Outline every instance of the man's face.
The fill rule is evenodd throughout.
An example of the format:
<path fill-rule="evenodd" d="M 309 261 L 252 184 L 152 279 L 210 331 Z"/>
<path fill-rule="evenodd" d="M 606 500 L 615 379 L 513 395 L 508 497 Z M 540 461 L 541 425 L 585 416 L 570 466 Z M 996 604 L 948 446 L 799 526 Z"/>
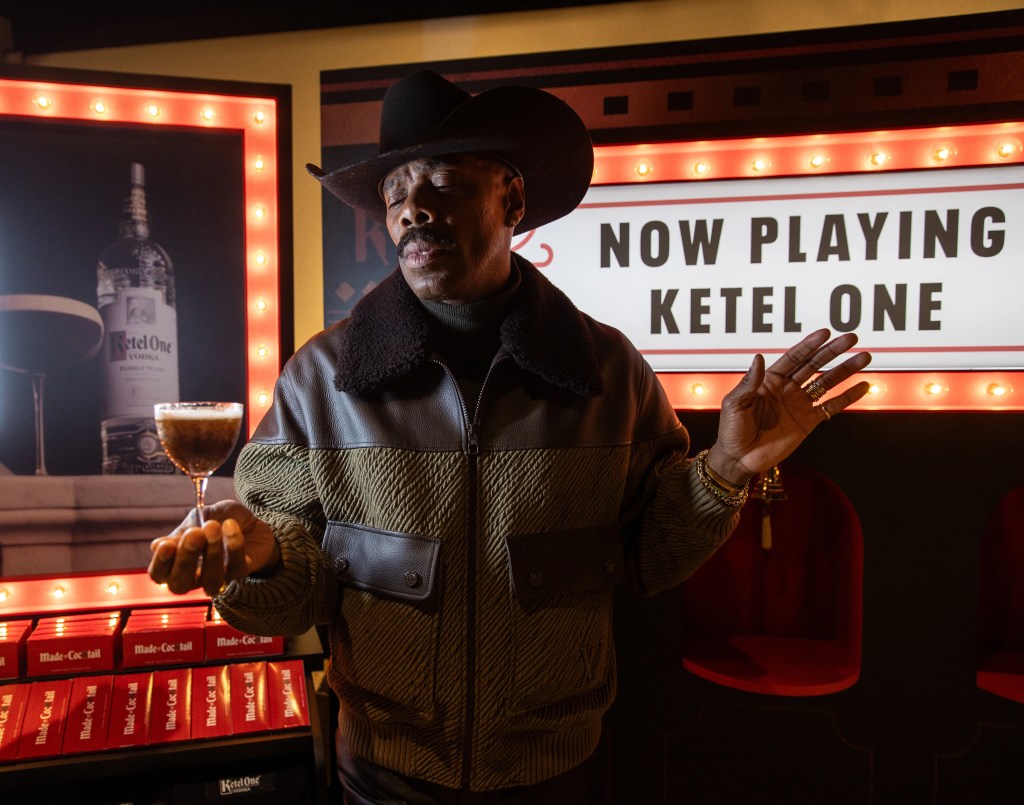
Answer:
<path fill-rule="evenodd" d="M 522 217 L 524 206 L 523 181 L 509 166 L 497 160 L 473 155 L 451 155 L 408 162 L 389 173 L 380 186 L 386 207 L 386 222 L 391 239 L 397 245 L 400 268 L 406 281 L 420 299 L 457 303 L 476 301 L 497 292 L 507 280 L 510 272 L 510 246 L 514 223 Z"/>

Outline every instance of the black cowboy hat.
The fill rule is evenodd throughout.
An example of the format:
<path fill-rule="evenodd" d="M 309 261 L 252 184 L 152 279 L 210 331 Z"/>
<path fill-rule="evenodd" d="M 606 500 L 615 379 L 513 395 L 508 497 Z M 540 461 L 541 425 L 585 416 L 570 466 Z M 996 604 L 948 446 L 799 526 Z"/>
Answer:
<path fill-rule="evenodd" d="M 593 147 L 585 125 L 571 107 L 547 92 L 524 86 L 507 86 L 488 90 L 473 96 L 432 71 L 422 71 L 391 85 L 385 93 L 381 115 L 379 153 L 374 157 L 326 173 L 311 163 L 306 168 L 332 194 L 376 220 L 383 221 L 386 209 L 378 188 L 385 176 L 398 166 L 415 159 L 452 154 L 469 153 L 493 156 L 513 165 L 523 176 L 526 190 L 526 212 L 516 230 L 527 231 L 566 215 L 577 206 L 589 186 L 593 169 Z"/>

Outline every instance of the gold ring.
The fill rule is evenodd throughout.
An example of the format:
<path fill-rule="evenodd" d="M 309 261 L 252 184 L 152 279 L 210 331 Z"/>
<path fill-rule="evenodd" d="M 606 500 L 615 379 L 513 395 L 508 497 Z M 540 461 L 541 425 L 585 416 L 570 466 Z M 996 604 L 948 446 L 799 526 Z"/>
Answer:
<path fill-rule="evenodd" d="M 816 380 L 801 388 L 809 397 L 812 403 L 822 398 L 827 393 L 827 389 Z"/>
<path fill-rule="evenodd" d="M 815 407 L 819 410 L 823 416 L 825 422 L 829 421 L 833 417 L 824 405 L 820 405 Z"/>
<path fill-rule="evenodd" d="M 220 596 L 224 594 L 228 586 L 228 581 L 224 581 L 220 586 L 217 591 L 216 596 Z"/>

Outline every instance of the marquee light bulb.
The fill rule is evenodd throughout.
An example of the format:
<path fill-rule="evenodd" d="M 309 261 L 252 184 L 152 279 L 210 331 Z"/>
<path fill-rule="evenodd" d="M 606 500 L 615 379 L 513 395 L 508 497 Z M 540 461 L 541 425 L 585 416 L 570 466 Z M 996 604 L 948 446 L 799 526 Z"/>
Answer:
<path fill-rule="evenodd" d="M 940 144 L 933 149 L 932 154 L 932 158 L 937 162 L 944 162 L 955 156 L 957 152 L 955 148 L 948 144 Z"/>
<path fill-rule="evenodd" d="M 710 171 L 711 167 L 709 163 L 703 160 L 699 160 L 693 164 L 692 169 L 693 172 L 696 176 L 701 177 L 706 176 Z"/>
<path fill-rule="evenodd" d="M 988 385 L 986 389 L 988 394 L 994 397 L 1001 398 L 1009 395 L 1013 391 L 1013 387 L 1010 385 L 997 382 L 993 382 Z"/>
<path fill-rule="evenodd" d="M 887 385 L 877 381 L 873 381 L 869 383 L 868 394 L 878 397 L 887 391 Z"/>
<path fill-rule="evenodd" d="M 50 595 L 54 598 L 59 600 L 64 598 L 67 594 L 67 589 L 62 586 L 55 586 L 51 591 Z"/>
<path fill-rule="evenodd" d="M 256 300 L 255 305 L 256 309 L 260 312 L 265 312 L 268 308 L 268 302 L 262 297 L 260 297 Z"/>
<path fill-rule="evenodd" d="M 261 171 L 265 168 L 265 162 L 263 157 L 258 154 L 253 163 L 254 170 Z"/>
<path fill-rule="evenodd" d="M 8 601 L 12 595 L 10 590 L 6 589 L 0 589 L 0 603 Z"/>
<path fill-rule="evenodd" d="M 199 115 L 201 119 L 207 122 L 213 121 L 216 117 L 216 113 L 214 109 L 210 107 L 205 107 L 200 111 Z"/>
<path fill-rule="evenodd" d="M 121 587 L 119 583 L 115 581 L 109 583 L 105 589 L 106 592 L 111 595 L 117 595 L 121 591 Z"/>
<path fill-rule="evenodd" d="M 159 106 L 155 103 L 150 103 L 145 106 L 145 112 L 151 117 L 155 118 L 160 116 L 161 110 Z"/>
<path fill-rule="evenodd" d="M 756 172 L 762 172 L 766 170 L 771 166 L 771 162 L 767 158 L 759 157 L 754 160 L 751 164 L 751 168 Z"/>
<path fill-rule="evenodd" d="M 254 121 L 259 124 L 262 124 L 266 120 L 265 114 L 262 110 L 258 110 L 258 111 L 254 113 L 253 118 Z"/>
<path fill-rule="evenodd" d="M 255 257 L 255 262 L 261 266 L 266 265 L 268 260 L 267 255 L 263 252 L 258 252 Z"/>
<path fill-rule="evenodd" d="M 925 393 L 931 396 L 939 396 L 943 394 L 947 391 L 947 387 L 940 383 L 933 381 L 926 383 L 924 389 Z"/>
<path fill-rule="evenodd" d="M 38 95 L 33 99 L 33 103 L 39 108 L 44 110 L 50 108 L 52 102 L 50 100 L 47 96 L 43 95 Z"/>
<path fill-rule="evenodd" d="M 829 161 L 827 156 L 819 153 L 820 154 L 814 154 L 809 158 L 808 163 L 811 168 L 816 170 L 825 166 Z"/>
<path fill-rule="evenodd" d="M 102 101 L 96 101 L 89 106 L 95 113 L 100 115 L 105 114 L 108 110 L 107 105 Z"/>
<path fill-rule="evenodd" d="M 878 150 L 871 153 L 868 159 L 869 163 L 874 167 L 881 167 L 887 164 L 890 160 L 890 156 L 885 150 Z"/>
<path fill-rule="evenodd" d="M 266 405 L 269 400 L 269 396 L 266 391 L 261 391 L 256 395 L 257 402 L 261 405 Z"/>
<path fill-rule="evenodd" d="M 637 176 L 644 178 L 650 176 L 653 172 L 653 168 L 649 162 L 645 161 L 641 161 L 635 164 L 634 170 Z"/>
<path fill-rule="evenodd" d="M 996 156 L 1002 159 L 1009 159 L 1018 156 L 1024 149 L 1020 140 L 1013 138 L 1009 138 L 998 143 L 995 150 Z"/>
<path fill-rule="evenodd" d="M 268 350 L 266 346 L 262 345 L 257 347 L 256 352 L 257 357 L 262 359 L 266 358 L 268 354 Z"/>
<path fill-rule="evenodd" d="M 261 219 L 265 217 L 267 213 L 266 207 L 260 204 L 257 204 L 254 209 L 254 213 L 255 217 Z"/>
<path fill-rule="evenodd" d="M 691 385 L 691 391 L 693 395 L 698 397 L 702 397 L 706 396 L 709 392 L 708 387 L 704 384 L 699 382 Z"/>

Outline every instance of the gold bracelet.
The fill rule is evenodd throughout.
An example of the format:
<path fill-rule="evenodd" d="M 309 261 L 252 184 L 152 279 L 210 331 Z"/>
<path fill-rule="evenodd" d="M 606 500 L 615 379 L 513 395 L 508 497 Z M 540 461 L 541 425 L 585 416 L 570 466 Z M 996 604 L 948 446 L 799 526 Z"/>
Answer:
<path fill-rule="evenodd" d="M 725 479 L 718 480 L 715 473 L 707 466 L 707 457 L 710 449 L 706 449 L 697 454 L 694 460 L 698 477 L 702 483 L 718 500 L 727 505 L 735 507 L 740 507 L 747 501 L 749 482 L 738 489 L 727 486 Z"/>

